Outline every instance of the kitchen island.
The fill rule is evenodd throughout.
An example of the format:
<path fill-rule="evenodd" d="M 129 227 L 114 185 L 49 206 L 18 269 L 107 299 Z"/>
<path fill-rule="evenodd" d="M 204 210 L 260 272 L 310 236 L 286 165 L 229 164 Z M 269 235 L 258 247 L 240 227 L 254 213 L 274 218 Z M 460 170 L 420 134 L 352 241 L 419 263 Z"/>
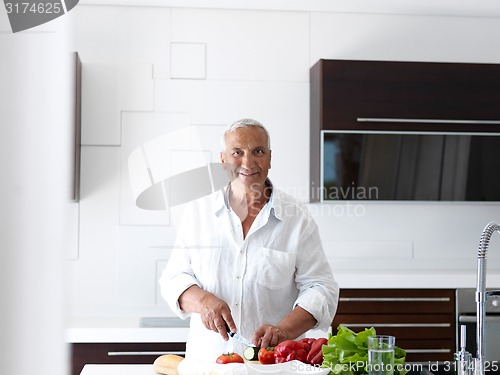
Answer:
<path fill-rule="evenodd" d="M 165 353 L 178 354 L 184 354 L 189 329 L 188 322 L 175 317 L 153 318 L 125 317 L 87 317 L 72 320 L 66 332 L 66 340 L 71 346 L 71 375 L 79 375 L 86 364 L 121 365 L 131 364 L 135 366 L 152 364 L 155 358 Z M 110 371 L 114 371 L 116 367 L 104 367 Z M 126 371 L 134 371 L 128 367 Z"/>
<path fill-rule="evenodd" d="M 87 364 L 79 375 L 159 375 L 155 371 L 152 364 L 91 364 Z M 451 363 L 442 363 L 438 365 L 437 363 L 411 363 L 407 375 L 453 375 L 454 371 Z M 289 374 L 304 375 L 325 375 L 327 370 L 323 369 L 313 368 L 309 365 L 305 365 L 306 367 L 292 371 L 259 371 L 261 369 L 249 368 L 248 375 L 282 374 L 283 375 Z M 211 369 L 210 374 L 215 375 L 221 375 L 234 373 L 230 369 L 226 371 L 215 370 Z M 237 372 L 248 374 L 245 370 Z M 498 375 L 497 372 L 491 375 Z"/>
<path fill-rule="evenodd" d="M 157 373 L 153 370 L 153 366 L 149 364 L 126 364 L 128 365 L 120 364 L 88 364 L 82 369 L 81 375 L 157 375 Z"/>
<path fill-rule="evenodd" d="M 207 374 L 214 375 L 263 375 L 267 374 L 284 375 L 290 374 L 299 375 L 326 375 L 330 369 L 316 367 L 297 361 L 293 361 L 284 363 L 267 365 L 262 365 L 256 361 L 249 362 L 244 364 L 236 363 L 225 364 L 207 363 L 202 363 L 195 361 L 184 360 L 179 367 L 180 374 L 201 375 Z M 86 365 L 80 375 L 157 375 L 153 366 L 145 364 L 141 365 L 131 364 L 133 365 Z M 182 364 L 185 365 L 181 371 Z"/>

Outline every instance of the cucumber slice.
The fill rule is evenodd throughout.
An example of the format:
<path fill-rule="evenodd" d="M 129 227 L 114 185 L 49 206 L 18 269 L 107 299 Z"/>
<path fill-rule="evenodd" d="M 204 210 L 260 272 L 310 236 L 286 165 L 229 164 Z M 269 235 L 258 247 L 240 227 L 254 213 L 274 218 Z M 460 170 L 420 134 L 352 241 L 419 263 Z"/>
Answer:
<path fill-rule="evenodd" d="M 259 359 L 258 358 L 258 353 L 260 349 L 259 347 L 252 347 L 250 346 L 244 349 L 243 355 L 245 359 L 250 361 Z"/>

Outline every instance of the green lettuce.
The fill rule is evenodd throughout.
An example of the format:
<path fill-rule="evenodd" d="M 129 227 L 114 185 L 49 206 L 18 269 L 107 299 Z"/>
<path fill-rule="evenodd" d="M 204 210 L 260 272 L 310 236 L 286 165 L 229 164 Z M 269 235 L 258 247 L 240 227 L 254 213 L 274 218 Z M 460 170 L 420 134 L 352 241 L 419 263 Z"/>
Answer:
<path fill-rule="evenodd" d="M 337 335 L 329 335 L 328 340 L 328 344 L 323 346 L 322 350 L 324 358 L 322 367 L 326 368 L 330 368 L 330 375 L 367 375 L 368 349 L 367 345 L 368 337 L 376 335 L 376 331 L 374 327 L 366 328 L 362 331 L 357 333 L 342 325 L 339 325 Z M 394 371 L 394 375 L 403 375 L 407 372 L 404 365 L 405 363 L 406 351 L 396 346 L 395 348 Z"/>

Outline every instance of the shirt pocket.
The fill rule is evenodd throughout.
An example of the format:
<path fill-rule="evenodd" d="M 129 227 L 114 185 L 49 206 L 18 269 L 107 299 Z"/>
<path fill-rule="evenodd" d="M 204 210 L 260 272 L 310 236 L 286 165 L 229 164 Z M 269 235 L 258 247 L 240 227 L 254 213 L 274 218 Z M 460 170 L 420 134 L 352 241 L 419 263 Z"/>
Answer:
<path fill-rule="evenodd" d="M 257 281 L 263 287 L 273 290 L 289 287 L 294 282 L 295 266 L 295 257 L 288 253 L 263 247 L 260 250 L 260 257 Z"/>

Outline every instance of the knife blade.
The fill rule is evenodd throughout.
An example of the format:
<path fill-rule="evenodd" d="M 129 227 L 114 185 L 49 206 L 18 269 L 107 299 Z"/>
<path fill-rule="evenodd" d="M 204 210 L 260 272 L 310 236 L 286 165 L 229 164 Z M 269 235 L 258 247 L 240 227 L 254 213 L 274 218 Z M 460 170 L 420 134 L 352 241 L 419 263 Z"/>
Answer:
<path fill-rule="evenodd" d="M 246 345 L 247 346 L 255 347 L 255 345 L 249 340 L 245 338 L 237 333 L 234 332 L 234 333 L 230 331 L 229 327 L 226 327 L 227 331 L 227 332 L 229 335 L 229 336 L 238 341 Z"/>

